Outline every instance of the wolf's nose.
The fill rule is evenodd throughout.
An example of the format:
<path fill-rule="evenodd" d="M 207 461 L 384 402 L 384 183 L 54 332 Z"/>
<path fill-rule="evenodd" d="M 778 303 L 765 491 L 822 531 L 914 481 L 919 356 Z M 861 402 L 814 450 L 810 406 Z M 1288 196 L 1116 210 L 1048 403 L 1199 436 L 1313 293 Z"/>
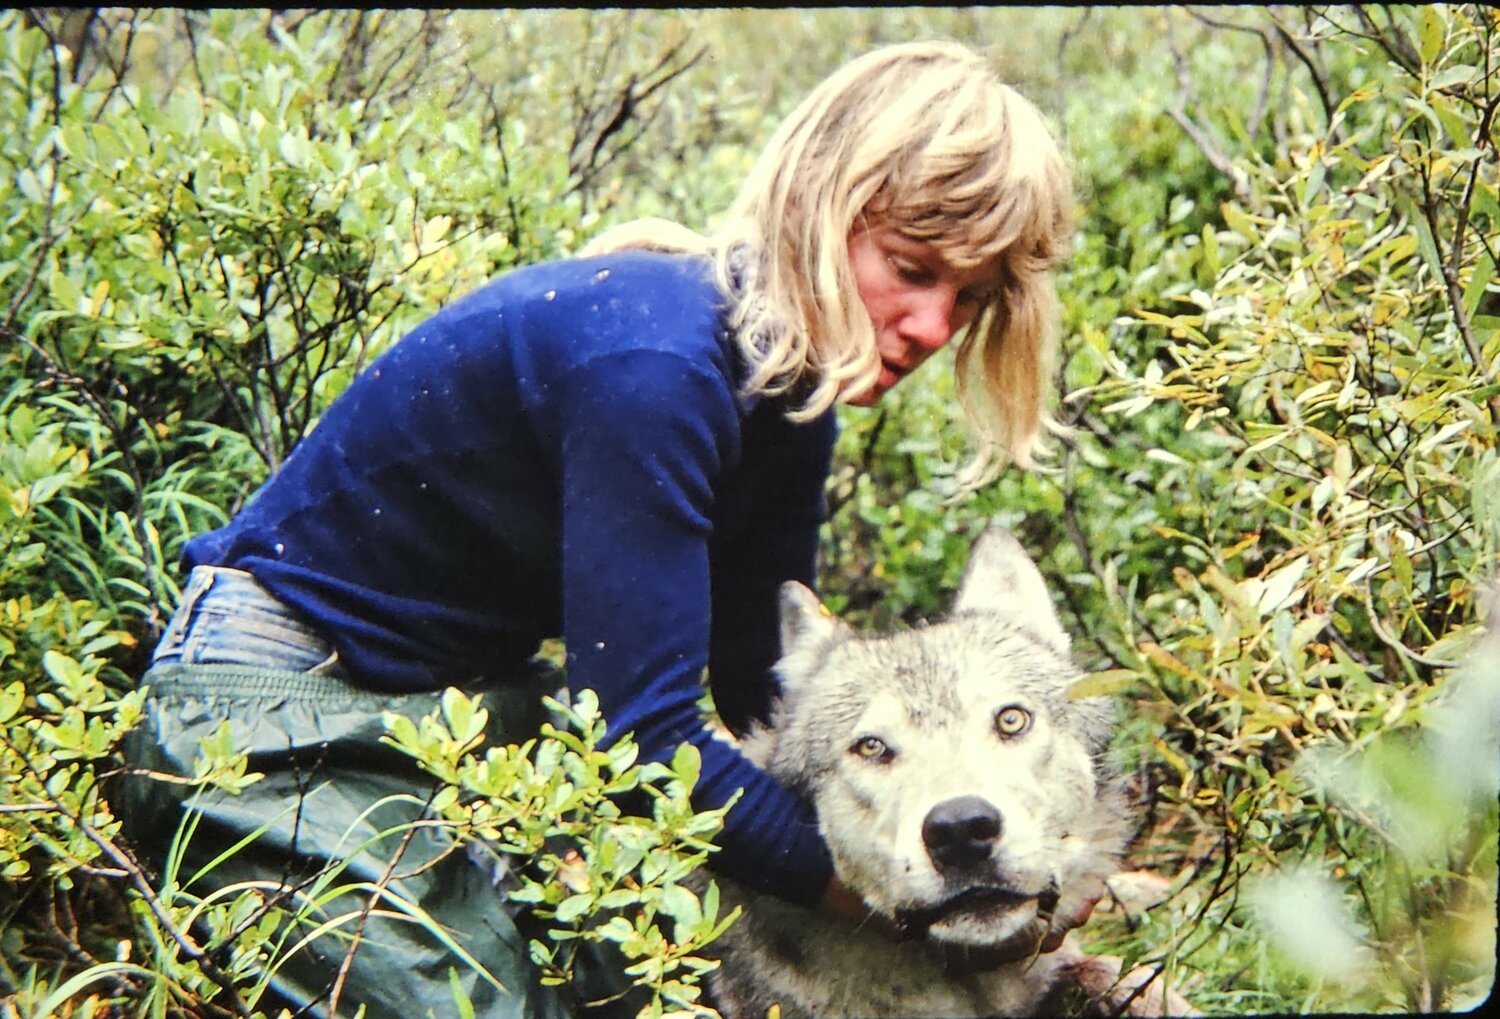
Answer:
<path fill-rule="evenodd" d="M 1002 819 L 998 810 L 987 801 L 975 796 L 964 796 L 943 801 L 930 810 L 923 822 L 922 836 L 929 855 L 939 870 L 976 864 L 988 859 L 1002 832 Z"/>

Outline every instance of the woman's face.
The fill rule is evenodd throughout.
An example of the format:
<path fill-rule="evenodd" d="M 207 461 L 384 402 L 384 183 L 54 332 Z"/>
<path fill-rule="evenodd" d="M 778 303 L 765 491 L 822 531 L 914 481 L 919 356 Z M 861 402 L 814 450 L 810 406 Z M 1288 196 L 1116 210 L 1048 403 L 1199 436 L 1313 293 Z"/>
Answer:
<path fill-rule="evenodd" d="M 953 336 L 969 324 L 980 310 L 1000 274 L 997 259 L 963 271 L 952 266 L 932 244 L 905 236 L 895 228 L 875 222 L 856 226 L 848 238 L 848 258 L 860 297 L 872 321 L 882 370 L 874 384 L 846 401 L 857 406 L 869 406 L 949 342 Z"/>

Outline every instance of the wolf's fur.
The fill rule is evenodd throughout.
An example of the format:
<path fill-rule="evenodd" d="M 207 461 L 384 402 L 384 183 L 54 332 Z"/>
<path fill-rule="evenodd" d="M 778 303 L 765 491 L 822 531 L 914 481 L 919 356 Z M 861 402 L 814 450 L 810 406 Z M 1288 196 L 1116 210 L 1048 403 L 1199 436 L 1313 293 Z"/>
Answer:
<path fill-rule="evenodd" d="M 726 1016 L 751 1019 L 779 1004 L 782 1016 L 1007 1016 L 1035 1011 L 1080 955 L 1070 947 L 992 968 L 963 965 L 964 957 L 1038 942 L 1053 915 L 1068 916 L 1114 872 L 1128 835 L 1126 799 L 1104 756 L 1113 716 L 1107 702 L 1069 697 L 1068 688 L 1079 677 L 1041 576 L 1015 539 L 993 528 L 976 545 L 952 614 L 937 624 L 888 636 L 860 637 L 830 616 L 807 589 L 788 583 L 782 592 L 782 697 L 771 725 L 746 739 L 745 751 L 780 781 L 813 801 L 839 877 L 874 910 L 910 932 L 901 943 L 824 912 L 804 909 L 723 881 L 725 898 L 746 911 L 723 937 L 723 964 L 712 980 L 713 997 Z"/>

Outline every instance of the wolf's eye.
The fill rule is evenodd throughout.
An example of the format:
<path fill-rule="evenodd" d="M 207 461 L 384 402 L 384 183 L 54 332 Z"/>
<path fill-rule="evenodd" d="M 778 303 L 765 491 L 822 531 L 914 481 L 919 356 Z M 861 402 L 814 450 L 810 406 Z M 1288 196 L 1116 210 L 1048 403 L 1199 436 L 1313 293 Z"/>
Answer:
<path fill-rule="evenodd" d="M 1009 738 L 1017 737 L 1023 734 L 1030 728 L 1032 721 L 1032 714 L 1021 706 L 1013 705 L 1002 709 L 995 715 L 995 726 L 997 731 L 1002 737 Z"/>
<path fill-rule="evenodd" d="M 880 738 L 873 736 L 864 736 L 855 741 L 851 748 L 851 752 L 864 759 L 881 763 L 886 763 L 894 758 L 895 752 Z"/>

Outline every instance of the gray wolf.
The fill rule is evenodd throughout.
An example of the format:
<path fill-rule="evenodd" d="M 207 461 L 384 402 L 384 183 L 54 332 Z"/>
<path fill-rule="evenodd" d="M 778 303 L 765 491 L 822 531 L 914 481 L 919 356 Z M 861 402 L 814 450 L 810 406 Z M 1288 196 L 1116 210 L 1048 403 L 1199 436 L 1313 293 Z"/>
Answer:
<path fill-rule="evenodd" d="M 742 747 L 757 764 L 813 802 L 838 875 L 886 923 L 909 935 L 903 940 L 721 880 L 724 899 L 745 912 L 721 939 L 722 967 L 711 977 L 711 996 L 726 1016 L 750 1019 L 778 1006 L 783 1019 L 806 1016 L 904 1017 L 1018 1015 L 1051 1009 L 1061 988 L 1073 984 L 1097 999 L 1117 980 L 1118 964 L 1100 969 L 1068 940 L 1056 953 L 1032 952 L 1055 918 L 1080 908 L 1116 869 L 1130 835 L 1128 799 L 1105 755 L 1114 715 L 1107 700 L 1069 697 L 1069 687 L 1083 675 L 1068 658 L 1068 642 L 1038 569 L 1013 537 L 993 527 L 977 542 L 949 617 L 929 626 L 882 636 L 860 636 L 833 617 L 805 587 L 790 582 L 781 589 L 781 697 L 769 725 L 749 733 Z M 1133 1000 L 1130 1012 L 1147 1000 L 1160 1009 L 1160 995 Z"/>

